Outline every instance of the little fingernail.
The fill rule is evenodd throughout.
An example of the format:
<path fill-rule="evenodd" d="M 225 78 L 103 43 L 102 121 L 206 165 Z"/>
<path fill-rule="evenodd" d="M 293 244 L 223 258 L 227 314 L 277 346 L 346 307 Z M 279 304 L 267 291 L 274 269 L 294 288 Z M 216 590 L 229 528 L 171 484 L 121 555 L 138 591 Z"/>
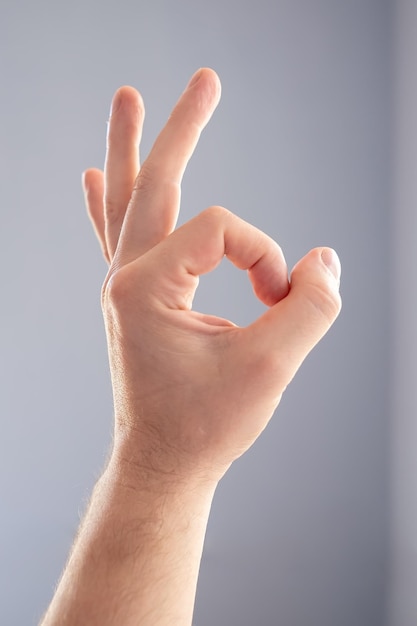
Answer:
<path fill-rule="evenodd" d="M 201 76 L 201 70 L 196 71 L 194 74 L 191 78 L 187 86 L 187 90 L 188 89 L 194 86 L 199 80 Z"/>
<path fill-rule="evenodd" d="M 336 252 L 331 248 L 324 248 L 321 253 L 321 258 L 323 262 L 326 266 L 331 272 L 337 281 L 341 280 L 340 279 L 341 273 L 341 266 L 339 258 Z"/>

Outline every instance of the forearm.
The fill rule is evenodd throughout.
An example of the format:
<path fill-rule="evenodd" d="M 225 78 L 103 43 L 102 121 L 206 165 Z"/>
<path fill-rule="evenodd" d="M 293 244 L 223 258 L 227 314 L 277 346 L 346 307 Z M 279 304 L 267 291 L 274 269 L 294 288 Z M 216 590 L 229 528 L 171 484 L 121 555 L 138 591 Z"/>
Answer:
<path fill-rule="evenodd" d="M 191 624 L 200 560 L 214 487 L 193 480 L 179 481 L 171 477 L 151 478 L 144 472 L 142 479 L 136 467 L 132 472 L 121 469 L 117 460 L 113 459 L 95 487 L 90 506 L 55 596 L 41 626 L 74 626 L 83 623 L 104 626 L 117 624 L 146 626 L 171 623 L 179 626 Z"/>

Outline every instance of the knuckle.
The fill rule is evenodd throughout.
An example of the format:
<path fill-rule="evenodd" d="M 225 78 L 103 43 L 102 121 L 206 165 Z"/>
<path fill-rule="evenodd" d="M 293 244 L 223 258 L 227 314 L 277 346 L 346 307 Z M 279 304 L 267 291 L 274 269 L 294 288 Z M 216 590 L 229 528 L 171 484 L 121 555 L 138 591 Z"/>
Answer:
<path fill-rule="evenodd" d="M 314 313 L 321 317 L 324 317 L 329 325 L 333 323 L 340 311 L 341 307 L 341 301 L 340 294 L 330 285 L 328 281 L 322 281 L 320 282 L 308 285 L 306 291 L 306 297 Z"/>
<path fill-rule="evenodd" d="M 230 211 L 221 206 L 214 205 L 207 208 L 200 213 L 200 219 L 206 221 L 209 227 L 213 227 L 215 228 L 225 223 L 229 219 L 232 214 Z"/>
<path fill-rule="evenodd" d="M 120 203 L 108 196 L 106 196 L 105 201 L 106 222 L 110 225 L 118 224 L 121 218 L 121 214 Z"/>
<path fill-rule="evenodd" d="M 146 161 L 142 166 L 138 175 L 135 181 L 133 190 L 135 194 L 148 195 L 152 194 L 155 188 L 155 182 L 151 167 Z"/>
<path fill-rule="evenodd" d="M 132 297 L 132 290 L 131 279 L 125 268 L 121 268 L 109 273 L 104 282 L 101 292 L 101 300 L 103 312 L 104 311 L 119 309 Z"/>

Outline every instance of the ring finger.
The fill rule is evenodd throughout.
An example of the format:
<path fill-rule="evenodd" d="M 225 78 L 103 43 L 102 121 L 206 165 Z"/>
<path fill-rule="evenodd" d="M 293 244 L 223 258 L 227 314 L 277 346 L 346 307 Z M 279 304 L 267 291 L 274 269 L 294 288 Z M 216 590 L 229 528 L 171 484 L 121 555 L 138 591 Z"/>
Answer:
<path fill-rule="evenodd" d="M 104 201 L 106 246 L 111 260 L 116 249 L 125 214 L 139 169 L 139 146 L 141 138 L 144 116 L 144 106 L 141 96 L 134 88 L 125 86 L 117 90 L 113 98 L 107 136 L 107 147 L 104 171 Z"/>

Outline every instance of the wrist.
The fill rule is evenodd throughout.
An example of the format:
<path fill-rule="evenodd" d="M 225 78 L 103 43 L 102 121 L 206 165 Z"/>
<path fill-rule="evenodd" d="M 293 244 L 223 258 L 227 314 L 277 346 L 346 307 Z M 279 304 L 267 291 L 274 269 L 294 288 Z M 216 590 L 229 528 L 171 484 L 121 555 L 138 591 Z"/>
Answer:
<path fill-rule="evenodd" d="M 188 454 L 178 450 L 173 446 L 164 446 L 159 440 L 150 442 L 136 432 L 118 431 L 115 435 L 113 446 L 108 466 L 105 473 L 112 481 L 118 483 L 121 488 L 126 489 L 140 493 L 144 491 L 149 494 L 169 496 L 168 495 L 184 497 L 187 493 L 212 498 L 219 481 L 228 467 L 220 468 L 214 463 L 208 463 L 206 459 L 202 460 L 196 455 Z"/>
<path fill-rule="evenodd" d="M 97 483 L 68 566 L 44 622 L 45 625 L 90 623 L 106 626 L 114 623 L 114 613 L 117 609 L 118 623 L 153 625 L 170 623 L 190 625 L 203 543 L 216 483 L 211 481 L 196 480 L 193 475 L 188 478 L 163 474 L 143 466 L 130 456 L 130 446 L 118 439 L 105 470 Z"/>

